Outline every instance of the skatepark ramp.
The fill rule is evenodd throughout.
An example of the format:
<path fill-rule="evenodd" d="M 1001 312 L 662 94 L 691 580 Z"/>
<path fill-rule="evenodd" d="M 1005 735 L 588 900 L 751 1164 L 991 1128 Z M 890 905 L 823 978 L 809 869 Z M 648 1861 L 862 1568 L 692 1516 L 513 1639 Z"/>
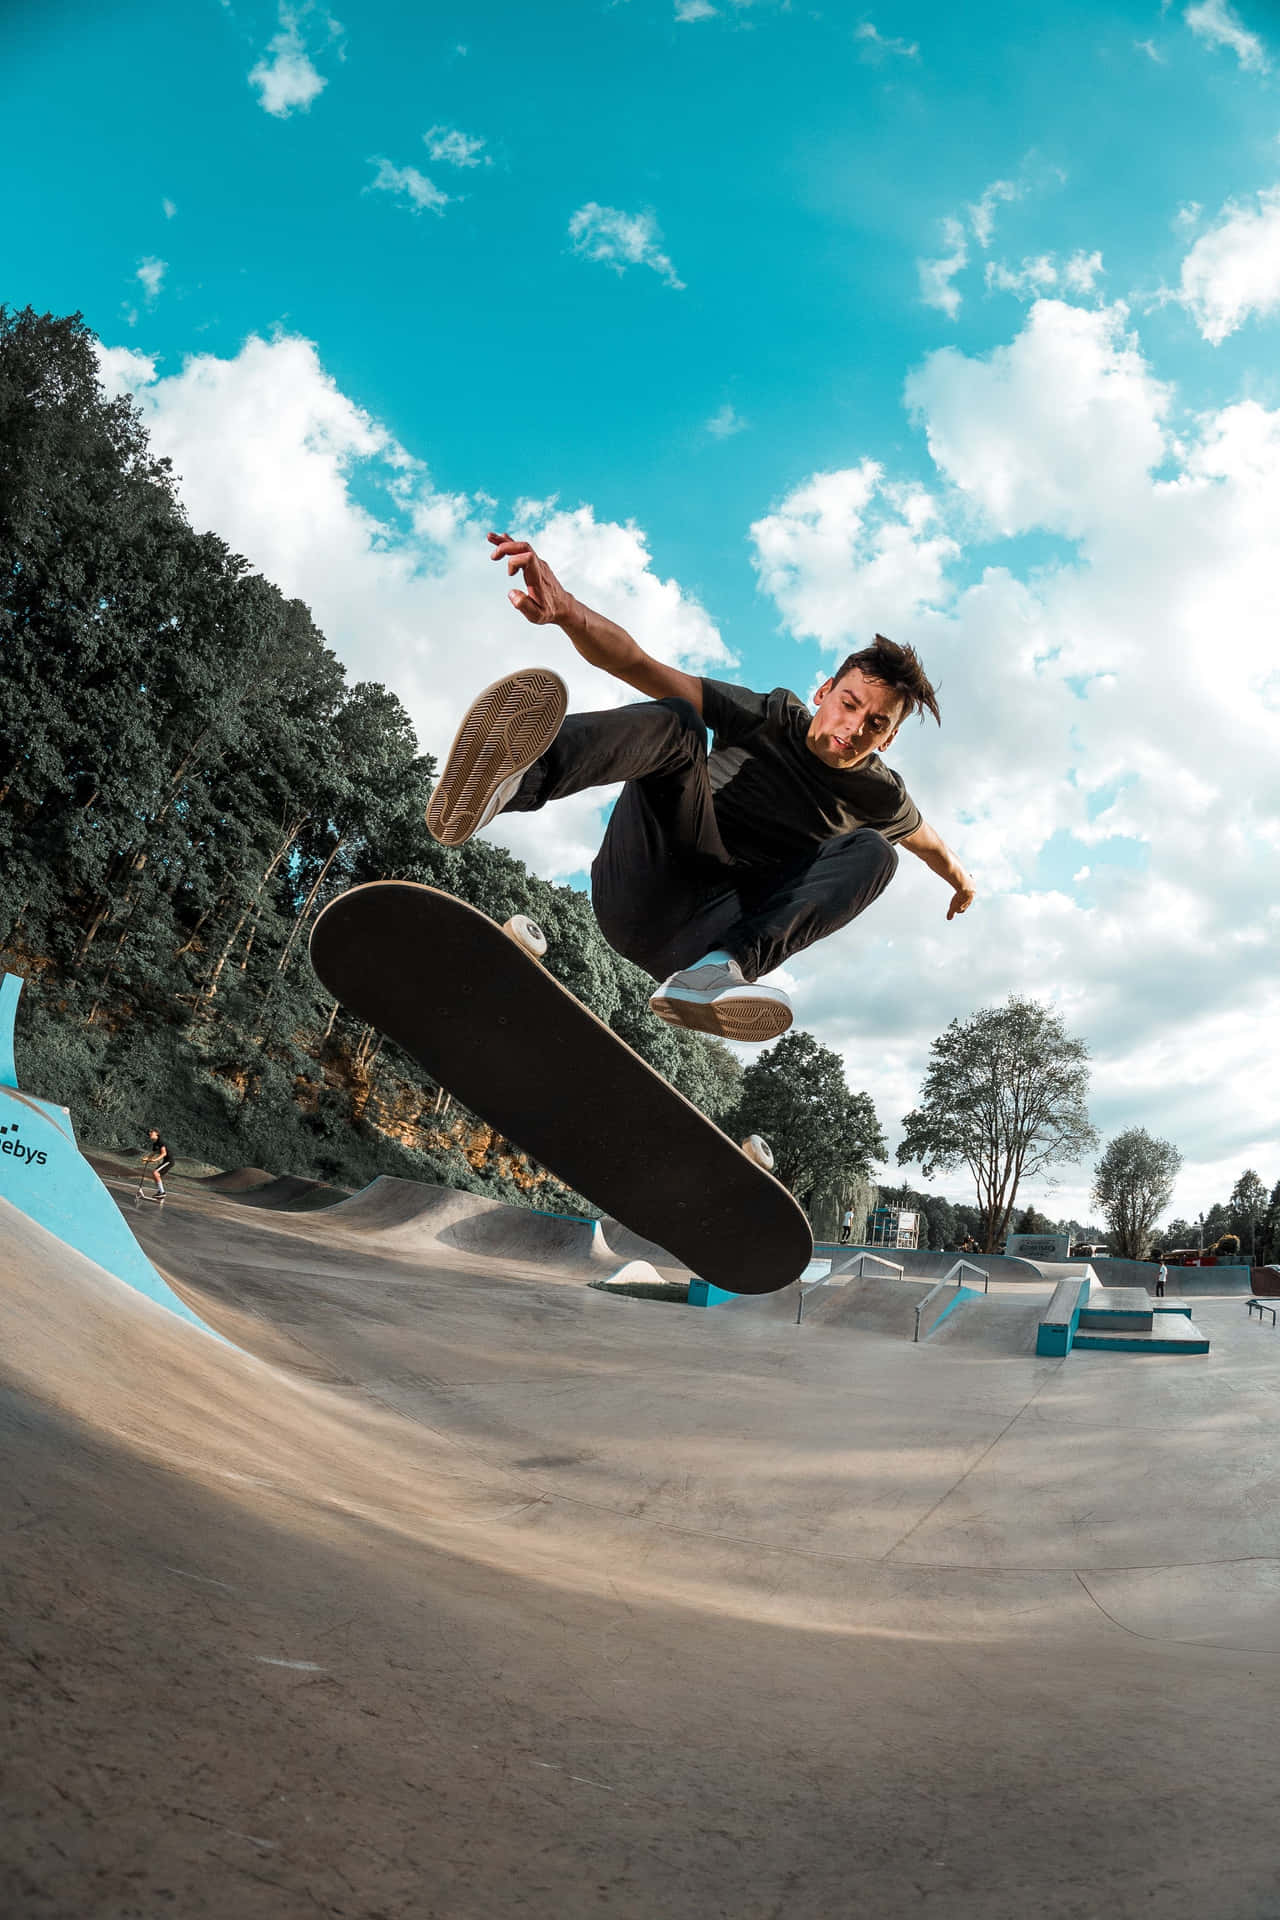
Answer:
<path fill-rule="evenodd" d="M 1174 1266 L 1167 1267 L 1166 1295 L 1175 1298 L 1245 1297 L 1254 1291 L 1254 1274 L 1248 1267 L 1217 1266 L 1219 1267 L 1189 1268 Z M 1154 1294 L 1160 1263 L 1134 1261 L 1117 1258 L 1098 1258 L 1091 1264 L 1094 1276 L 1101 1287 L 1126 1289 L 1140 1287 Z"/>
<path fill-rule="evenodd" d="M 210 1332 L 201 1319 L 182 1301 L 140 1248 L 112 1195 L 79 1150 L 68 1109 L 19 1091 L 13 1049 L 15 1015 L 23 984 L 21 977 L 7 973 L 0 982 L 0 1200 L 158 1305 Z"/>

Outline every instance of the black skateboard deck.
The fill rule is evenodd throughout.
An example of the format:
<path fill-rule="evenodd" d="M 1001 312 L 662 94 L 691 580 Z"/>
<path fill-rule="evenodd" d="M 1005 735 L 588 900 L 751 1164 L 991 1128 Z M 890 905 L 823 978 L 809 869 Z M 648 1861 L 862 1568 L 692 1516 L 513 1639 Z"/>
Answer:
<path fill-rule="evenodd" d="M 436 1082 L 530 1156 L 636 1233 L 664 1247 L 702 1278 L 731 1292 L 761 1295 L 795 1281 L 813 1256 L 810 1223 L 789 1191 L 662 1078 L 487 916 L 442 891 L 407 882 L 384 881 L 353 888 L 330 903 L 317 918 L 310 937 L 311 962 L 322 984 L 354 1015 L 387 1035 L 423 1066 Z"/>

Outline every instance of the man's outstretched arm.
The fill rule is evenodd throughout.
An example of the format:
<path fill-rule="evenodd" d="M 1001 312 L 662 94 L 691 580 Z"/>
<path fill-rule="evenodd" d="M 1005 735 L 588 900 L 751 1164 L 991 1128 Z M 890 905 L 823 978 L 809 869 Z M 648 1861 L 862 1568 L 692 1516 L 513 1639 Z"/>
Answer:
<path fill-rule="evenodd" d="M 678 697 L 686 700 L 702 713 L 702 680 L 663 663 L 646 653 L 629 633 L 602 614 L 586 607 L 564 588 L 528 543 L 504 534 L 489 533 L 493 560 L 506 560 L 508 575 L 523 574 L 523 590 L 513 587 L 507 597 L 530 623 L 559 625 L 583 658 L 652 699 Z"/>
<path fill-rule="evenodd" d="M 911 835 L 904 837 L 901 843 L 953 888 L 953 895 L 947 913 L 948 921 L 964 913 L 975 897 L 975 889 L 967 872 L 935 830 L 924 821 Z"/>

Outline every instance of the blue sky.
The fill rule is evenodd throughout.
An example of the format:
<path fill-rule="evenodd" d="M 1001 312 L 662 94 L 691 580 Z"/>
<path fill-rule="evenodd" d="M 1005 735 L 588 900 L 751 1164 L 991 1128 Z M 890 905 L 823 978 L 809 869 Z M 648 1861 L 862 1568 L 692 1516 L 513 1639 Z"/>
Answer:
<path fill-rule="evenodd" d="M 1275 890 L 1274 507 L 1280 500 L 1280 38 L 1274 10 L 1209 0 L 1189 7 L 792 7 L 639 0 L 493 16 L 479 7 L 118 5 L 108 11 L 64 0 L 9 21 L 3 81 L 11 248 L 0 298 L 85 315 L 178 466 L 189 508 L 310 605 L 345 659 L 401 691 L 429 748 L 441 750 L 472 683 L 561 645 L 516 623 L 480 549 L 486 524 L 521 520 L 577 588 L 682 663 L 806 693 L 832 659 L 875 628 L 917 643 L 943 686 L 944 735 L 904 734 L 897 757 L 924 808 L 974 868 L 984 899 L 959 934 L 924 869 L 903 876 L 870 920 L 794 965 L 797 1009 L 873 1093 L 892 1133 L 918 1082 L 928 1040 L 953 1015 L 1019 990 L 1052 996 L 1095 1049 L 1100 1125 L 1142 1124 L 1177 1140 L 1189 1159 L 1180 1205 L 1205 1204 L 1247 1164 L 1280 1178 L 1280 1143 L 1252 1037 L 1271 1022 Z M 510 834 L 520 854 L 551 875 L 579 874 L 599 832 L 588 802 Z M 607 704 L 621 691 L 569 663 L 575 704 Z M 1050 1205 L 1082 1205 L 1083 1170 Z"/>

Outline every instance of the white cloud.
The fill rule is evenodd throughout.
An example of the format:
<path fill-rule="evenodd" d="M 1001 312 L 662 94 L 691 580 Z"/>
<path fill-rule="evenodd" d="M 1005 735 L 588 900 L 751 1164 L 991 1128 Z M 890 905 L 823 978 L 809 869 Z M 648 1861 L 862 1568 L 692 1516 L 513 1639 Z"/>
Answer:
<path fill-rule="evenodd" d="M 864 58 L 879 60 L 889 56 L 911 59 L 919 59 L 919 48 L 917 43 L 882 35 L 872 23 L 864 22 L 855 29 L 854 38 L 863 43 Z"/>
<path fill-rule="evenodd" d="M 1050 254 L 1024 259 L 1019 269 L 1012 269 L 999 262 L 988 262 L 984 280 L 990 290 L 1008 292 L 1018 297 L 1031 299 L 1060 286 L 1068 291 L 1082 294 L 1094 291 L 1097 278 L 1103 271 L 1101 252 L 1087 254 L 1079 250 L 1062 263 Z"/>
<path fill-rule="evenodd" d="M 1062 280 L 1067 289 L 1074 292 L 1087 293 L 1094 291 L 1098 277 L 1104 272 L 1100 250 L 1086 255 L 1081 249 L 1072 254 L 1062 269 Z"/>
<path fill-rule="evenodd" d="M 944 245 L 951 250 L 940 258 L 917 260 L 917 266 L 921 296 L 924 303 L 942 311 L 950 318 L 954 318 L 962 303 L 962 296 L 952 282 L 968 263 L 968 253 L 964 229 L 955 218 L 947 217 L 942 221 Z"/>
<path fill-rule="evenodd" d="M 660 247 L 661 235 L 652 213 L 629 214 L 590 201 L 573 213 L 569 225 L 569 232 L 575 251 L 587 259 L 604 263 L 620 274 L 630 265 L 642 265 L 656 272 L 672 289 L 681 290 L 685 283 L 679 279 L 670 258 Z"/>
<path fill-rule="evenodd" d="M 915 1099 L 929 1042 L 951 1019 L 1020 991 L 1051 1000 L 1094 1052 L 1093 1115 L 1107 1135 L 1135 1123 L 1174 1140 L 1188 1157 L 1174 1205 L 1194 1210 L 1221 1195 L 1245 1163 L 1280 1178 L 1280 1139 L 1272 1090 L 1280 1077 L 1280 996 L 1272 963 L 1280 931 L 1273 878 L 1280 863 L 1280 710 L 1275 702 L 1275 607 L 1280 604 L 1280 412 L 1246 400 L 1222 407 L 1175 433 L 1173 392 L 1152 370 L 1121 306 L 1089 311 L 1041 299 L 1008 343 L 979 358 L 946 348 L 930 355 L 907 382 L 907 400 L 926 437 L 939 479 L 912 527 L 901 513 L 890 570 L 875 532 L 875 513 L 894 490 L 874 460 L 817 478 L 756 529 L 760 579 L 796 640 L 819 639 L 828 663 L 874 627 L 917 646 L 940 688 L 944 728 L 907 727 L 891 751 L 917 800 L 975 873 L 980 899 L 963 921 L 945 923 L 946 890 L 908 856 L 874 916 L 793 960 L 798 1018 L 844 1054 L 852 1084 L 869 1087 L 890 1130 Z M 981 566 L 983 540 L 1015 533 L 1070 541 L 1058 559 Z M 1067 1171 L 1051 1210 L 1087 1214 L 1087 1170 Z M 1041 860 L 1066 844 L 1057 884 L 1039 878 Z"/>
<path fill-rule="evenodd" d="M 1268 72 L 1270 64 L 1263 44 L 1258 36 L 1247 30 L 1226 0 L 1202 0 L 1202 4 L 1185 9 L 1184 18 L 1194 34 L 1212 47 L 1225 48 L 1235 53 L 1241 68 L 1259 72 Z"/>
<path fill-rule="evenodd" d="M 490 563 L 485 537 L 498 510 L 482 491 L 452 492 L 435 485 L 426 467 L 336 386 L 308 340 L 284 335 L 271 341 L 251 337 L 233 359 L 193 355 L 178 373 L 158 378 L 152 358 L 119 346 L 99 350 L 102 377 L 112 390 L 136 394 L 158 454 L 170 455 L 192 524 L 214 529 L 287 594 L 303 599 L 354 678 L 380 679 L 404 700 L 424 748 L 442 757 L 469 699 L 484 685 L 522 663 L 545 662 L 564 675 L 576 708 L 604 708 L 635 696 L 583 662 L 558 630 L 528 626 L 506 602 L 506 570 Z M 578 593 L 622 621 L 652 654 L 696 671 L 724 672 L 733 664 L 712 621 L 695 599 L 655 570 L 642 529 L 597 520 L 589 505 L 566 508 L 553 501 L 518 503 L 509 516 Z M 586 867 L 600 840 L 602 795 L 589 792 L 536 815 L 502 817 L 485 835 L 511 848 L 551 878 Z"/>
<path fill-rule="evenodd" d="M 905 383 L 908 404 L 927 431 L 930 453 L 942 473 L 995 533 L 1009 535 L 1039 527 L 1076 538 L 1084 520 L 1148 490 L 1150 473 L 1164 458 L 1168 392 L 1152 375 L 1133 338 L 1126 333 L 1127 312 L 1121 304 L 1094 311 L 1044 299 L 1033 306 L 1022 334 L 981 361 L 970 361 L 951 348 L 932 355 Z"/>
<path fill-rule="evenodd" d="M 987 250 L 993 236 L 996 208 L 1003 203 L 1012 203 L 1021 197 L 1023 189 L 1013 182 L 1001 179 L 993 182 L 985 189 L 979 200 L 968 207 L 973 234 L 982 248 Z"/>
<path fill-rule="evenodd" d="M 879 464 L 868 460 L 853 469 L 814 474 L 751 528 L 759 586 L 775 601 L 789 631 L 798 639 L 816 639 L 825 651 L 838 652 L 869 639 L 890 608 L 900 620 L 951 598 L 944 571 L 958 551 L 955 542 L 936 528 L 935 501 L 921 487 L 889 485 Z"/>
<path fill-rule="evenodd" d="M 167 269 L 167 263 L 153 257 L 148 257 L 141 260 L 138 264 L 135 277 L 143 287 L 147 305 L 153 304 L 161 290 Z"/>
<path fill-rule="evenodd" d="M 365 191 L 387 191 L 408 201 L 415 212 L 427 210 L 440 214 L 453 198 L 440 189 L 427 177 L 411 166 L 398 168 L 384 158 L 369 161 L 379 170 Z"/>
<path fill-rule="evenodd" d="M 717 17 L 718 9 L 707 0 L 676 0 L 675 11 L 675 18 L 678 23 L 693 23 L 703 20 Z"/>
<path fill-rule="evenodd" d="M 306 111 L 328 83 L 315 66 L 302 29 L 314 10 L 309 6 L 293 8 L 282 1 L 279 10 L 279 30 L 270 42 L 265 56 L 259 60 L 248 76 L 249 84 L 258 91 L 260 104 L 265 111 L 280 119 L 296 111 Z M 326 39 L 333 40 L 341 34 L 340 24 L 329 18 L 325 23 Z"/>
<path fill-rule="evenodd" d="M 714 438 L 722 439 L 734 436 L 746 429 L 748 422 L 739 415 L 731 404 L 727 402 L 706 423 L 706 429 Z"/>
<path fill-rule="evenodd" d="M 1166 57 L 1161 53 L 1152 40 L 1134 41 L 1135 50 L 1142 52 L 1155 64 L 1166 64 Z"/>
<path fill-rule="evenodd" d="M 1182 263 L 1179 298 L 1194 317 L 1204 338 L 1217 346 L 1251 316 L 1266 317 L 1280 309 L 1280 186 L 1259 192 L 1255 206 L 1228 202 L 1214 227 L 1200 237 Z"/>
<path fill-rule="evenodd" d="M 1033 259 L 1025 259 L 1019 269 L 1013 270 L 998 262 L 989 262 L 985 272 L 985 282 L 990 290 L 1010 292 L 1020 297 L 1033 297 L 1058 284 L 1058 271 L 1051 257 L 1043 255 Z"/>
<path fill-rule="evenodd" d="M 483 153 L 485 139 L 441 126 L 433 126 L 423 137 L 431 160 L 463 168 L 492 164 L 491 158 Z"/>
<path fill-rule="evenodd" d="M 166 220 L 171 220 L 176 216 L 177 208 L 174 202 L 166 196 L 162 201 L 162 207 Z"/>

